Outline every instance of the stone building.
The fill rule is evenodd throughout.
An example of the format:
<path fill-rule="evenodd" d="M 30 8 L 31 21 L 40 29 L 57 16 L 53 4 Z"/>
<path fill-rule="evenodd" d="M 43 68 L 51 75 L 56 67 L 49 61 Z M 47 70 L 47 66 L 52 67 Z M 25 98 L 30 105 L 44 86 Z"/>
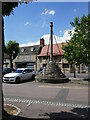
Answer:
<path fill-rule="evenodd" d="M 83 73 L 88 72 L 88 67 L 83 64 L 79 64 L 81 65 L 78 67 L 77 67 L 72 63 L 73 64 L 69 64 L 67 60 L 65 60 L 64 55 L 64 51 L 62 49 L 62 45 L 66 45 L 66 43 L 59 43 L 57 44 L 53 44 L 53 61 L 56 62 L 63 72 L 67 71 L 72 72 L 74 72 L 74 65 L 76 70 L 76 71 L 80 73 Z M 50 45 L 45 45 L 42 49 L 40 54 L 38 56 L 38 64 L 39 68 L 38 66 L 39 69 L 46 66 L 50 59 Z"/>
<path fill-rule="evenodd" d="M 10 66 L 10 58 L 8 54 L 4 53 L 4 57 L 3 66 L 5 68 L 9 68 Z"/>
<path fill-rule="evenodd" d="M 70 67 L 68 63 L 64 58 L 64 51 L 62 49 L 62 45 L 66 45 L 66 43 L 59 43 L 57 44 L 53 44 L 53 61 L 57 63 L 59 67 L 63 70 L 70 70 Z M 50 57 L 50 47 L 51 46 L 47 45 L 43 47 L 40 54 L 38 56 L 38 60 L 39 62 L 38 61 L 39 67 L 45 67 L 49 61 Z"/>
<path fill-rule="evenodd" d="M 50 57 L 50 47 L 49 45 L 45 45 L 44 43 L 44 39 L 42 37 L 40 40 L 40 45 L 36 45 L 30 46 L 20 47 L 20 51 L 16 58 L 13 61 L 13 67 L 15 68 L 28 67 L 35 70 L 39 70 L 41 68 L 46 66 L 49 61 Z M 74 64 L 68 64 L 68 60 L 67 62 L 64 58 L 64 51 L 62 49 L 62 45 L 66 45 L 66 43 L 59 43 L 57 44 L 53 44 L 53 61 L 56 62 L 61 69 L 61 70 L 65 72 L 66 71 L 68 71 L 73 72 L 74 66 Z M 3 67 L 6 68 L 6 67 L 9 68 L 10 66 L 10 59 L 9 57 L 5 52 L 4 57 L 4 63 Z M 80 73 L 88 72 L 88 67 L 83 64 L 81 64 L 80 67 L 76 67 L 76 71 L 79 72 L 80 70 Z"/>
<path fill-rule="evenodd" d="M 44 45 L 44 39 L 40 39 L 40 45 L 36 45 L 30 46 L 20 47 L 20 51 L 18 55 L 13 61 L 13 67 L 16 68 L 22 68 L 25 67 L 23 68 L 27 67 L 35 70 L 39 69 L 38 68 L 37 62 L 38 64 L 37 59 L 37 55 L 40 54 L 41 50 Z"/>

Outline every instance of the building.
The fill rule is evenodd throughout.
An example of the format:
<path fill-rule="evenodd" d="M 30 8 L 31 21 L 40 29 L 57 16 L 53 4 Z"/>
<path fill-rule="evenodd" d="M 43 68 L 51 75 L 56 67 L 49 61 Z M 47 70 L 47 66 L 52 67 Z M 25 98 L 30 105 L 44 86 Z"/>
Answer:
<path fill-rule="evenodd" d="M 40 40 L 40 45 L 36 45 L 30 46 L 20 47 L 20 51 L 17 56 L 13 61 L 13 67 L 16 68 L 28 67 L 35 70 L 39 70 L 41 68 L 46 66 L 50 59 L 50 45 L 46 45 L 44 44 L 44 40 L 42 37 Z M 68 61 L 67 62 L 64 58 L 64 51 L 62 49 L 62 45 L 66 45 L 66 43 L 59 43 L 57 44 L 53 44 L 53 61 L 56 62 L 61 69 L 61 70 L 65 72 L 66 71 L 68 71 L 73 72 L 74 70 L 74 64 L 69 64 Z M 78 67 L 76 67 L 76 71 L 81 73 L 82 72 L 88 72 L 88 67 L 83 64 L 82 64 Z M 10 59 L 8 55 L 6 54 L 4 54 L 4 63 L 3 67 L 6 68 L 6 67 L 9 68 L 10 66 Z"/>
<path fill-rule="evenodd" d="M 73 64 L 69 64 L 67 60 L 65 60 L 64 56 L 64 52 L 62 48 L 63 44 L 64 46 L 68 43 L 60 43 L 56 44 L 53 44 L 53 61 L 56 62 L 56 63 L 64 73 L 65 71 L 74 72 L 74 67 L 78 73 L 83 73 L 88 72 L 88 66 L 83 65 L 85 64 L 79 64 L 81 65 L 77 67 L 72 63 Z M 39 69 L 46 66 L 50 59 L 50 45 L 47 45 L 43 47 L 40 54 L 38 56 L 38 67 Z"/>
<path fill-rule="evenodd" d="M 9 68 L 10 66 L 10 58 L 8 54 L 4 53 L 4 57 L 3 66 L 5 68 Z"/>
<path fill-rule="evenodd" d="M 44 45 L 44 39 L 40 39 L 40 45 L 36 45 L 30 46 L 20 47 L 20 51 L 18 55 L 13 61 L 13 67 L 16 68 L 22 68 L 25 67 L 23 68 L 27 67 L 35 70 L 39 69 L 37 67 L 37 55 L 40 54 L 41 50 Z"/>
<path fill-rule="evenodd" d="M 64 58 L 64 51 L 62 49 L 63 44 L 65 47 L 66 43 L 59 43 L 57 44 L 53 44 L 53 61 L 57 63 L 55 64 L 59 64 L 57 65 L 63 70 L 69 70 L 70 67 L 68 63 Z M 45 67 L 49 61 L 50 59 L 50 45 L 47 45 L 43 47 L 40 54 L 38 56 L 38 62 L 39 60 L 38 64 L 39 62 L 39 67 Z"/>

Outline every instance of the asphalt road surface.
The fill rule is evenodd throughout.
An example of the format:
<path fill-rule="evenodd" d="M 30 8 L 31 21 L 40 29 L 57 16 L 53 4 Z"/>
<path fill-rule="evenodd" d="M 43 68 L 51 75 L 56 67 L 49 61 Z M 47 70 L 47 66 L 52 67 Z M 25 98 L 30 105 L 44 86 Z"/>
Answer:
<path fill-rule="evenodd" d="M 13 104 L 17 106 L 21 109 L 21 111 L 20 115 L 24 117 L 28 117 L 29 118 L 30 116 L 35 117 L 40 117 L 40 118 L 44 117 L 44 118 L 48 116 L 49 118 L 50 116 L 48 115 L 43 114 L 47 112 L 48 112 L 48 114 L 53 111 L 56 112 L 57 112 L 63 109 L 65 111 L 70 111 L 72 109 L 82 109 L 86 110 L 83 112 L 87 112 L 88 110 L 88 90 L 88 86 L 81 85 L 61 84 L 52 84 L 32 82 L 23 82 L 25 83 L 15 84 L 3 83 L 4 100 L 6 104 Z M 86 113 L 84 115 L 88 116 L 86 114 Z"/>

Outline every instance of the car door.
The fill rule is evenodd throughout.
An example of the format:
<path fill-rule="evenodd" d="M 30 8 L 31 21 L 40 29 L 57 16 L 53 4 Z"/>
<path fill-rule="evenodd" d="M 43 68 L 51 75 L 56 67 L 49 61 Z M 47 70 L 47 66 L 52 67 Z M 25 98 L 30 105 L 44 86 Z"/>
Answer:
<path fill-rule="evenodd" d="M 27 79 L 31 79 L 32 77 L 32 70 L 28 69 L 27 72 Z"/>
<path fill-rule="evenodd" d="M 27 75 L 27 68 L 25 71 L 24 69 L 21 76 L 22 78 L 22 80 L 27 80 L 28 76 Z"/>

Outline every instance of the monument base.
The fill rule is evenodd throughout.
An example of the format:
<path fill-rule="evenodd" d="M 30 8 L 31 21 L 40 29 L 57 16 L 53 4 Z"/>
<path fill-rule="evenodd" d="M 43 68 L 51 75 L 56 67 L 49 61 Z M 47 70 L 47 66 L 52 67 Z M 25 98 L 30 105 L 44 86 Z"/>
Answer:
<path fill-rule="evenodd" d="M 40 75 L 40 78 L 39 76 L 38 81 L 42 82 L 53 83 L 64 83 L 69 81 L 69 79 L 64 75 L 66 74 L 62 73 L 61 69 L 57 66 L 59 65 L 55 65 L 57 64 L 51 61 L 47 64 L 47 65 L 43 70 L 42 75 Z"/>

